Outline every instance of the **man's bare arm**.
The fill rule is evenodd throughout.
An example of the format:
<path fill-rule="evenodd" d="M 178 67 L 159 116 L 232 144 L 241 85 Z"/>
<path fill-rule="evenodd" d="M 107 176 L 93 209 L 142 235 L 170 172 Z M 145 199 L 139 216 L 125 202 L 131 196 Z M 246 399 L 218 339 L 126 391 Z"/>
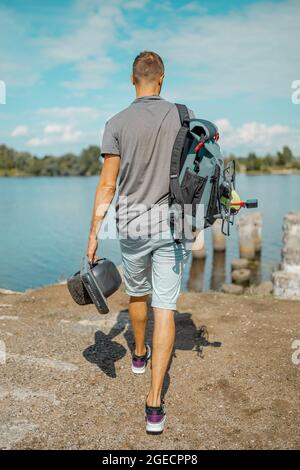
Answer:
<path fill-rule="evenodd" d="M 90 230 L 87 254 L 90 261 L 93 261 L 94 259 L 98 244 L 97 240 L 97 236 L 106 213 L 112 201 L 116 191 L 117 183 L 117 178 L 119 173 L 120 161 L 120 157 L 115 155 L 105 155 L 104 162 L 96 190 L 93 212 Z"/>

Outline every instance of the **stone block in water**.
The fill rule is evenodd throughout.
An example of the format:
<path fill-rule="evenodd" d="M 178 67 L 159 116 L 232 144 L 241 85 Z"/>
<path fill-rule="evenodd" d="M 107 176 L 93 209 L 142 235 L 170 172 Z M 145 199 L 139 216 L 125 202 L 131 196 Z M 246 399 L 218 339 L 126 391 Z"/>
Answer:
<path fill-rule="evenodd" d="M 273 285 L 273 293 L 275 297 L 280 298 L 287 299 L 300 300 L 300 274 L 291 272 L 279 271 L 274 272 L 272 277 Z"/>

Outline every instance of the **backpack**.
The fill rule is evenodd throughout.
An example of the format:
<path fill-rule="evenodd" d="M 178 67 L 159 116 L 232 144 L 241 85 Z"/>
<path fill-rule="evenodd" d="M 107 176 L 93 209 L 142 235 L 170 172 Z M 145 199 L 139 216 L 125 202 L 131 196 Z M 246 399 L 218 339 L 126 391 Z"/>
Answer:
<path fill-rule="evenodd" d="M 229 167 L 224 170 L 224 159 L 218 143 L 219 135 L 218 129 L 212 122 L 202 119 L 191 119 L 187 107 L 181 104 L 176 104 L 180 118 L 181 126 L 174 143 L 171 157 L 170 172 L 169 205 L 171 209 L 171 222 L 174 228 L 175 220 L 186 219 L 192 231 L 209 227 L 219 218 L 223 219 L 222 232 L 229 236 L 229 224 L 228 215 L 222 206 L 221 202 L 224 197 L 230 198 L 235 176 L 235 162 L 230 162 Z M 227 216 L 228 230 L 224 232 L 224 223 Z M 181 238 L 177 233 L 175 239 Z"/>
<path fill-rule="evenodd" d="M 171 155 L 169 200 L 171 228 L 173 226 L 174 238 L 178 243 L 183 238 L 183 234 L 188 237 L 193 237 L 192 231 L 202 230 L 213 225 L 218 218 L 222 220 L 221 230 L 224 235 L 230 235 L 230 227 L 234 222 L 234 218 L 241 208 L 253 209 L 258 207 L 258 199 L 249 199 L 242 201 L 235 189 L 235 161 L 231 160 L 225 165 L 223 156 L 218 142 L 219 138 L 218 128 L 211 122 L 204 119 L 191 119 L 186 105 L 176 103 L 180 119 L 181 125 L 175 140 Z M 181 220 L 181 224 L 177 225 L 177 220 Z M 188 225 L 189 232 L 185 232 Z"/>

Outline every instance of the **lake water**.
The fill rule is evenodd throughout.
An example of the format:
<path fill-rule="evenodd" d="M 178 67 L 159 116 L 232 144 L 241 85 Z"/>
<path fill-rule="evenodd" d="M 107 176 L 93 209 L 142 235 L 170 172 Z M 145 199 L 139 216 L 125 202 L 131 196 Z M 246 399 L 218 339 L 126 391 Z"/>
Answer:
<path fill-rule="evenodd" d="M 0 178 L 0 287 L 20 291 L 57 282 L 66 278 L 80 268 L 82 257 L 85 251 L 91 215 L 94 194 L 98 177 L 42 177 L 40 178 Z M 259 198 L 259 210 L 263 215 L 263 240 L 260 266 L 257 276 L 264 280 L 269 279 L 271 271 L 279 263 L 282 237 L 282 220 L 285 213 L 291 210 L 300 210 L 300 175 L 263 175 L 255 176 L 237 175 L 237 187 L 242 198 Z M 230 279 L 230 260 L 238 256 L 237 232 L 233 227 L 232 235 L 227 241 L 227 248 L 225 257 L 221 255 L 213 256 L 211 245 L 211 237 L 210 228 L 205 231 L 207 254 L 205 262 L 192 260 L 186 266 L 183 289 L 205 290 L 218 287 L 225 279 L 228 283 Z M 108 257 L 119 265 L 121 261 L 118 240 L 103 240 L 100 244 L 99 255 Z"/>

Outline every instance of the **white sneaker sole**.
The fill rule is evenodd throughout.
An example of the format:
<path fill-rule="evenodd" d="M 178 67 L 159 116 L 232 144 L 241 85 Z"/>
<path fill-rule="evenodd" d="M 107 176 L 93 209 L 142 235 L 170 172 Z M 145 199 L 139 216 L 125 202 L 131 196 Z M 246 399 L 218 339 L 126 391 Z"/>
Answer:
<path fill-rule="evenodd" d="M 141 367 L 137 368 L 132 365 L 132 372 L 135 374 L 144 374 L 146 369 L 145 365 L 144 367 Z"/>
<path fill-rule="evenodd" d="M 166 419 L 166 417 L 165 415 L 163 419 L 161 422 L 157 423 L 151 423 L 148 421 L 147 420 L 146 427 L 146 431 L 149 433 L 158 433 L 163 432 Z"/>
<path fill-rule="evenodd" d="M 146 365 L 143 367 L 141 367 L 137 368 L 132 365 L 132 372 L 135 374 L 144 374 L 146 369 Z M 149 362 L 151 358 L 151 349 L 149 345 L 147 345 L 147 350 L 148 354 L 147 358 L 147 362 Z"/>

